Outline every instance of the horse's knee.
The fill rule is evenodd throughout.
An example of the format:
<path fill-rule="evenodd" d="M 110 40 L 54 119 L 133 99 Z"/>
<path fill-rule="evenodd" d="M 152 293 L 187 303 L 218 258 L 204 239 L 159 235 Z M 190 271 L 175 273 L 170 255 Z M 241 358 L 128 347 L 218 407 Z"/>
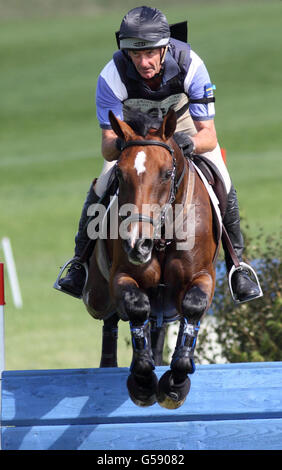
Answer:
<path fill-rule="evenodd" d="M 135 324 L 142 324 L 148 319 L 150 312 L 150 304 L 148 296 L 137 287 L 135 286 L 130 286 L 123 289 L 122 294 L 118 303 L 118 309 L 121 314 L 126 317 Z"/>
<path fill-rule="evenodd" d="M 208 297 L 206 293 L 198 286 L 194 286 L 187 291 L 183 299 L 182 304 L 182 314 L 187 318 L 193 320 L 199 320 L 205 312 L 208 305 Z"/>

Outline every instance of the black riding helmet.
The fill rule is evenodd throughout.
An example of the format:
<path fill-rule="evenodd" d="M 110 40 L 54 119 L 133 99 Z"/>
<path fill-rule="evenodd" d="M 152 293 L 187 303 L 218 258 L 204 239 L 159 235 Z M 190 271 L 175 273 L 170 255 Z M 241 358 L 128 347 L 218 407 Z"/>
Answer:
<path fill-rule="evenodd" d="M 161 48 L 167 46 L 170 38 L 170 27 L 164 14 L 158 9 L 145 6 L 132 9 L 128 12 L 123 19 L 120 27 L 119 36 L 120 49 L 138 49 L 138 50 L 154 48 Z"/>

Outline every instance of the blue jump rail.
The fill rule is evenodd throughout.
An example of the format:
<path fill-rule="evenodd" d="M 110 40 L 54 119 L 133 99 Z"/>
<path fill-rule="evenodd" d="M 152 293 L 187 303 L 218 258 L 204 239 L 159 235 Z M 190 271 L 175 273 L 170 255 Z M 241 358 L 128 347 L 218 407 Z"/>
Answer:
<path fill-rule="evenodd" d="M 273 363 L 254 363 L 211 365 L 198 366 L 195 373 L 191 378 L 191 390 L 183 406 L 176 410 L 167 410 L 156 404 L 147 408 L 139 408 L 127 397 L 126 380 L 129 372 L 127 368 L 17 371 L 5 371 L 2 375 L 2 420 L 1 424 L 2 450 L 144 450 L 273 450 L 282 449 L 282 361 Z M 156 372 L 159 379 L 167 367 L 157 367 Z"/>

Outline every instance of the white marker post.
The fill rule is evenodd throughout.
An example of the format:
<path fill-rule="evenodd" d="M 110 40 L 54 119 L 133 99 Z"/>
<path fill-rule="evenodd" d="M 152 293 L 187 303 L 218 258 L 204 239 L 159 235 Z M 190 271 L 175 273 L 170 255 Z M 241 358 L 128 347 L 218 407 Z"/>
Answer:
<path fill-rule="evenodd" d="M 4 264 L 0 262 L 0 378 L 2 373 L 5 368 L 5 355 L 4 324 L 4 307 L 5 303 L 4 292 Z"/>
<path fill-rule="evenodd" d="M 19 285 L 17 273 L 11 245 L 9 238 L 5 237 L 2 240 L 2 245 L 8 272 L 9 279 L 13 297 L 14 304 L 16 308 L 21 308 L 23 305 L 22 298 Z"/>

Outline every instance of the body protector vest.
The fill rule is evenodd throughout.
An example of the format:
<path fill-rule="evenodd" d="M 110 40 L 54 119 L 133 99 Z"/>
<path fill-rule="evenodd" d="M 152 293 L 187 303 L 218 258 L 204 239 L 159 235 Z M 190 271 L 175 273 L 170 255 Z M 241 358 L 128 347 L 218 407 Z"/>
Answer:
<path fill-rule="evenodd" d="M 153 116 L 161 118 L 165 116 L 170 108 L 175 110 L 177 117 L 177 127 L 176 131 L 187 131 L 191 135 L 195 134 L 196 132 L 192 119 L 189 112 L 189 98 L 184 89 L 184 82 L 188 72 L 191 61 L 190 54 L 190 45 L 176 39 L 171 38 L 167 53 L 165 58 L 162 79 L 162 83 L 157 91 L 151 89 L 137 72 L 133 63 L 126 53 L 118 50 L 113 57 L 114 61 L 121 79 L 127 90 L 128 95 L 127 99 L 123 102 L 123 110 L 124 118 L 126 121 L 128 110 L 137 109 Z M 194 102 L 204 103 L 207 98 L 199 100 L 190 100 L 190 102 Z"/>

